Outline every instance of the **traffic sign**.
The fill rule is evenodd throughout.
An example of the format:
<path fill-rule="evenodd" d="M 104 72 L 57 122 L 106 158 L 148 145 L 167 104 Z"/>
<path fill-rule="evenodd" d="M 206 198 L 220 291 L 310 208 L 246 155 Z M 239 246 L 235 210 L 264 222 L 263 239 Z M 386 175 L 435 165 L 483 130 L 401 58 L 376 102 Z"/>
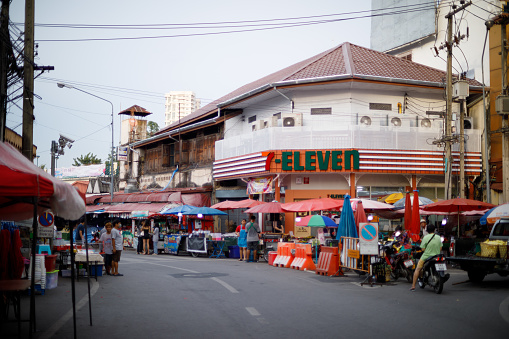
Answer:
<path fill-rule="evenodd" d="M 359 236 L 360 254 L 365 255 L 379 255 L 378 246 L 378 223 L 360 223 L 359 226 L 360 233 Z"/>
<path fill-rule="evenodd" d="M 54 234 L 54 223 L 55 219 L 53 213 L 49 212 L 44 212 L 37 218 L 39 226 L 40 226 L 38 230 L 38 237 L 41 238 L 53 238 Z"/>

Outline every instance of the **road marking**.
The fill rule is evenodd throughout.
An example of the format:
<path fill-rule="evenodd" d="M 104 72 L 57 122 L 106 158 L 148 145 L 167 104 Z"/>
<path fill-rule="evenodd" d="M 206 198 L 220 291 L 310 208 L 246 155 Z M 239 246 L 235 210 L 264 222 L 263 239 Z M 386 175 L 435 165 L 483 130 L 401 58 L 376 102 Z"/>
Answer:
<path fill-rule="evenodd" d="M 197 274 L 201 272 L 199 272 L 192 270 L 181 268 L 173 266 L 160 264 L 159 263 L 147 262 L 143 262 L 145 263 L 155 265 L 162 266 L 179 270 L 182 270 L 191 273 L 195 273 Z"/>
<path fill-rule="evenodd" d="M 246 310 L 253 316 L 260 316 L 261 314 L 253 307 L 246 307 Z"/>
<path fill-rule="evenodd" d="M 72 308 L 52 325 L 47 331 L 43 332 L 39 338 L 44 339 L 54 338 L 56 332 L 68 322 L 72 318 L 73 314 Z M 88 304 L 88 294 L 85 294 L 76 305 L 76 314 L 84 306 Z M 91 297 L 95 295 L 99 288 L 99 283 L 95 281 L 91 280 L 92 282 L 92 286 L 90 292 Z"/>
<path fill-rule="evenodd" d="M 238 293 L 240 292 L 233 287 L 227 283 L 216 277 L 213 277 L 209 279 L 211 279 L 217 282 L 227 289 L 232 293 Z"/>
<path fill-rule="evenodd" d="M 508 297 L 504 300 L 503 300 L 499 307 L 499 311 L 503 319 L 508 323 L 509 323 L 509 297 Z"/>

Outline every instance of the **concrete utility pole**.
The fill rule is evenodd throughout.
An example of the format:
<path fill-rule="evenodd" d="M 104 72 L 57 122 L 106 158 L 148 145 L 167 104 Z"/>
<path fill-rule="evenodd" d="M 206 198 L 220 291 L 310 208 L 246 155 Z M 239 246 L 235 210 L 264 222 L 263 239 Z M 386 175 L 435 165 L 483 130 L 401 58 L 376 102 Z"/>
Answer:
<path fill-rule="evenodd" d="M 464 119 L 466 112 L 466 100 L 461 100 L 460 103 L 460 160 L 460 180 L 459 187 L 460 185 L 459 194 L 460 198 L 465 198 L 465 171 L 464 167 L 465 161 L 464 155 L 465 151 L 464 132 Z"/>
<path fill-rule="evenodd" d="M 24 63 L 23 98 L 23 114 L 22 145 L 22 153 L 29 161 L 33 162 L 33 114 L 34 70 L 34 0 L 25 0 L 25 29 L 24 52 Z"/>
<path fill-rule="evenodd" d="M 507 131 L 508 125 L 508 115 L 502 115 L 502 153 L 503 191 L 502 195 L 504 204 L 509 202 L 509 135 Z M 507 29 L 506 31 L 507 20 L 503 20 L 501 24 L 501 55 L 502 91 L 501 95 L 507 95 L 507 37 L 506 39 Z"/>
<path fill-rule="evenodd" d="M 2 1 L 0 24 L 0 34 L 1 38 L 0 45 L 0 142 L 5 141 L 5 135 L 7 107 L 7 82 L 9 64 L 8 59 L 8 48 L 10 44 L 10 36 L 8 28 L 9 18 L 9 9 L 10 1 Z"/>
<path fill-rule="evenodd" d="M 452 62 L 453 53 L 452 55 L 453 41 L 453 19 L 454 15 L 472 4 L 470 0 L 469 2 L 457 8 L 453 5 L 453 10 L 446 15 L 447 23 L 447 40 L 446 44 L 447 52 L 447 73 L 446 96 L 446 110 L 445 153 L 445 190 L 444 198 L 447 200 L 452 198 L 452 164 L 453 160 L 452 153 L 452 144 L 454 140 L 452 133 L 452 128 L 451 124 L 452 120 Z M 463 121 L 459 129 L 463 130 Z M 459 190 L 464 192 L 464 186 Z M 463 144 L 463 138 L 459 141 Z M 463 165 L 460 169 L 463 170 Z"/>

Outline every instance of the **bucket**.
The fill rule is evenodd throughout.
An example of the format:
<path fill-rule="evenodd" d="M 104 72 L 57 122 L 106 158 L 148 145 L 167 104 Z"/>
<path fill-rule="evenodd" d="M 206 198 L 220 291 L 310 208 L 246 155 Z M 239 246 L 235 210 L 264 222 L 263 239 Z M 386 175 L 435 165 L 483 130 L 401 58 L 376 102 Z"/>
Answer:
<path fill-rule="evenodd" d="M 277 257 L 277 251 L 271 251 L 268 253 L 269 259 L 268 264 L 272 266 L 276 257 Z"/>
<path fill-rule="evenodd" d="M 56 267 L 56 261 L 57 255 L 46 255 L 45 258 L 45 264 L 46 272 L 51 272 L 55 271 Z"/>
<path fill-rule="evenodd" d="M 229 258 L 240 258 L 240 255 L 239 246 L 228 246 L 229 252 Z"/>
<path fill-rule="evenodd" d="M 46 289 L 52 289 L 57 287 L 58 283 L 58 270 L 54 270 L 54 271 L 46 273 Z"/>

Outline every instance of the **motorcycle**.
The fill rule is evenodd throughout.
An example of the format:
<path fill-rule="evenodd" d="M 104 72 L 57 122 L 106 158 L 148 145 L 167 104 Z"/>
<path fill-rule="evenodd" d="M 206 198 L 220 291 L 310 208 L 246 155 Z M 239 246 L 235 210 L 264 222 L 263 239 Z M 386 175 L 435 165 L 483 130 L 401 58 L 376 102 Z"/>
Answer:
<path fill-rule="evenodd" d="M 449 278 L 451 274 L 446 273 L 447 269 L 444 255 L 439 254 L 429 258 L 425 260 L 422 277 L 418 278 L 418 285 L 422 290 L 427 284 L 434 289 L 435 293 L 440 294 L 442 293 L 444 284 Z"/>
<path fill-rule="evenodd" d="M 385 260 L 387 264 L 391 266 L 391 278 L 396 281 L 400 277 L 406 278 L 408 282 L 412 282 L 414 269 L 415 265 L 408 252 L 404 251 L 399 253 L 396 248 L 400 243 L 396 241 L 388 241 L 383 245 L 383 249 L 385 253 Z"/>

